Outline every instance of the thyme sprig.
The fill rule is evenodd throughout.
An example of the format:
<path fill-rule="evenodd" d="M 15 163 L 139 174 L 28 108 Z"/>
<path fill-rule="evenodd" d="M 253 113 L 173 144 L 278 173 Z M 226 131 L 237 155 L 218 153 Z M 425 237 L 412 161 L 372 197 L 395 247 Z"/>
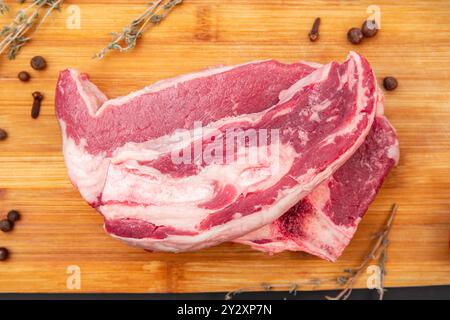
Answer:
<path fill-rule="evenodd" d="M 388 239 L 398 207 L 395 203 L 391 209 L 389 217 L 385 226 L 382 231 L 375 235 L 376 242 L 372 249 L 358 268 L 354 269 L 347 269 L 343 271 L 347 274 L 346 275 L 338 278 L 338 283 L 344 286 L 344 288 L 336 297 L 325 297 L 329 300 L 347 300 L 350 296 L 353 290 L 356 281 L 366 269 L 370 262 L 374 260 L 378 261 L 378 265 L 380 268 L 380 285 L 378 289 L 379 299 L 383 300 L 385 291 L 384 286 L 384 280 L 386 273 L 387 250 L 389 243 Z"/>
<path fill-rule="evenodd" d="M 94 58 L 103 59 L 107 53 L 114 50 L 121 52 L 126 52 L 136 47 L 137 42 L 148 29 L 152 26 L 159 24 L 175 7 L 183 2 L 183 0 L 158 0 L 150 3 L 148 8 L 119 33 L 112 33 L 113 39 L 107 46 L 97 53 Z"/>
<path fill-rule="evenodd" d="M 302 282 L 293 283 L 275 284 L 262 283 L 258 286 L 243 288 L 233 291 L 228 292 L 225 296 L 225 300 L 230 300 L 234 297 L 245 292 L 257 291 L 262 289 L 267 292 L 274 290 L 274 289 L 285 290 L 291 295 L 296 296 L 299 291 L 300 291 L 302 287 L 311 287 L 316 290 L 321 284 L 326 283 L 334 283 L 336 279 L 331 278 L 324 280 L 316 279 L 306 280 Z"/>
<path fill-rule="evenodd" d="M 0 55 L 7 51 L 7 57 L 11 60 L 14 59 L 21 48 L 31 40 L 31 35 L 37 31 L 53 10 L 60 10 L 60 6 L 63 4 L 64 0 L 34 0 L 25 8 L 19 10 L 11 23 L 3 27 L 0 32 L 1 41 L 0 42 Z M 41 10 L 44 10 L 44 14 L 40 17 Z"/>
<path fill-rule="evenodd" d="M 337 283 L 345 288 L 335 297 L 331 297 L 327 296 L 326 299 L 331 300 L 345 300 L 349 298 L 352 292 L 357 279 L 363 274 L 371 260 L 377 260 L 381 271 L 380 287 L 378 289 L 379 299 L 383 300 L 385 291 L 384 286 L 384 281 L 386 273 L 387 250 L 389 243 L 389 236 L 398 207 L 396 204 L 393 204 L 387 222 L 381 231 L 374 235 L 375 242 L 374 245 L 362 263 L 355 269 L 343 269 L 344 275 L 336 278 L 306 280 L 300 283 L 293 283 L 273 284 L 263 283 L 259 286 L 243 288 L 226 293 L 225 300 L 230 300 L 235 296 L 243 293 L 262 289 L 266 291 L 271 291 L 274 289 L 286 290 L 290 294 L 295 296 L 301 290 L 303 286 L 313 287 L 315 289 L 319 288 L 321 284 L 330 283 Z"/>
<path fill-rule="evenodd" d="M 0 14 L 4 14 L 9 11 L 9 7 L 7 6 L 3 0 L 0 0 Z"/>

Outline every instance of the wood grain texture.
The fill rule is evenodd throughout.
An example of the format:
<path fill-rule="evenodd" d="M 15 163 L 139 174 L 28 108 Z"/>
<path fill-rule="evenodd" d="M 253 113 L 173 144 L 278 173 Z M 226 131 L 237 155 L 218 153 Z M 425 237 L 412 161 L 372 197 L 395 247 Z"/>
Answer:
<path fill-rule="evenodd" d="M 133 5 L 117 0 L 68 0 L 66 4 L 78 4 L 81 9 L 81 30 L 66 29 L 67 12 L 55 13 L 13 62 L 0 57 L 0 126 L 9 132 L 9 139 L 0 143 L 0 215 L 15 207 L 24 214 L 13 233 L 0 234 L 0 245 L 11 249 L 11 260 L 0 263 L 0 292 L 74 292 L 66 287 L 68 265 L 81 267 L 81 292 L 187 292 L 228 291 L 243 288 L 262 290 L 262 283 L 285 284 L 284 290 L 291 283 L 305 284 L 300 289 L 310 290 L 338 288 L 334 280 L 345 268 L 357 266 L 370 247 L 371 237 L 382 225 L 393 202 L 399 203 L 399 211 L 392 233 L 389 251 L 387 286 L 400 286 L 450 284 L 450 254 L 449 250 L 450 206 L 450 1 L 376 1 L 381 9 L 382 29 L 377 36 L 356 47 L 346 42 L 346 31 L 353 26 L 359 26 L 367 16 L 366 9 L 372 1 L 187 0 L 160 25 L 147 33 L 135 50 L 127 54 L 113 54 L 100 62 L 90 58 L 108 42 L 110 32 L 119 30 L 140 13 L 146 1 L 138 1 Z M 236 244 L 226 244 L 198 252 L 182 254 L 150 254 L 124 245 L 103 234 L 101 217 L 83 201 L 68 180 L 62 157 L 59 128 L 54 116 L 53 101 L 55 82 L 59 71 L 70 66 L 89 73 L 93 81 L 110 97 L 126 94 L 161 79 L 221 64 L 235 64 L 257 59 L 275 58 L 284 61 L 310 60 L 324 63 L 334 60 L 342 61 L 349 50 L 356 50 L 368 58 L 379 78 L 389 75 L 397 76 L 400 84 L 396 92 L 386 93 L 386 113 L 398 131 L 401 144 L 401 162 L 389 177 L 343 257 L 335 265 L 302 253 L 285 253 L 269 256 Z M 49 68 L 42 72 L 31 71 L 33 80 L 25 85 L 15 78 L 20 70 L 30 70 L 29 59 L 38 53 L 48 60 Z M 37 120 L 30 119 L 31 93 L 36 89 L 46 94 L 41 115 Z M 320 40 L 311 44 L 307 35 L 316 16 L 322 17 Z M 13 16 L 9 14 L 0 18 L 2 25 Z M 358 283 L 358 287 L 366 287 L 366 275 Z"/>

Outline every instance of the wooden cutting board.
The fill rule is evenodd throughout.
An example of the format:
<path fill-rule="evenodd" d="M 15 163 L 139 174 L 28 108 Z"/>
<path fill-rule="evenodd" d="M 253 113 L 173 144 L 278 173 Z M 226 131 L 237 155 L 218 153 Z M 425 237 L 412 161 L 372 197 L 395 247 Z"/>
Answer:
<path fill-rule="evenodd" d="M 450 1 L 377 1 L 381 14 L 381 32 L 357 47 L 346 42 L 346 32 L 350 27 L 357 26 L 368 16 L 366 9 L 374 1 L 187 0 L 160 25 L 149 31 L 131 53 L 113 54 L 101 61 L 92 60 L 93 54 L 107 44 L 110 32 L 118 31 L 143 10 L 146 0 L 133 5 L 121 0 L 68 0 L 62 12 L 53 15 L 13 62 L 0 58 L 0 126 L 9 132 L 9 139 L 0 143 L 0 216 L 14 208 L 22 211 L 23 217 L 12 233 L 0 234 L 0 245 L 10 248 L 12 258 L 0 264 L 0 292 L 195 292 L 245 290 L 264 290 L 264 284 L 274 284 L 275 289 L 286 290 L 294 282 L 306 290 L 339 288 L 334 278 L 342 274 L 343 269 L 358 266 L 370 247 L 372 235 L 383 225 L 392 202 L 400 206 L 392 233 L 388 257 L 386 285 L 392 286 L 435 285 L 450 284 L 450 253 L 449 249 L 450 205 Z M 326 63 L 332 60 L 343 61 L 349 50 L 356 50 L 368 58 L 379 78 L 389 75 L 397 76 L 400 84 L 398 90 L 386 94 L 386 114 L 397 129 L 401 144 L 401 160 L 399 166 L 391 173 L 342 258 L 335 264 L 301 253 L 284 253 L 270 256 L 236 244 L 227 244 L 193 253 L 179 254 L 150 254 L 115 241 L 103 232 L 101 217 L 83 201 L 68 179 L 62 157 L 60 133 L 54 114 L 53 101 L 55 83 L 59 71 L 70 66 L 89 73 L 93 81 L 110 97 L 126 94 L 161 79 L 222 64 L 235 64 L 257 59 L 273 58 L 289 62 L 304 60 Z M 31 94 L 35 89 L 46 93 L 41 115 L 36 121 L 30 118 Z M 68 4 L 77 4 L 81 11 L 81 30 L 66 29 Z M 316 16 L 322 17 L 320 41 L 312 44 L 306 36 Z M 49 68 L 42 72 L 30 71 L 29 62 L 34 55 L 42 55 L 48 60 Z M 29 70 L 34 78 L 28 83 L 20 83 L 15 76 L 22 70 Z M 81 289 L 67 285 L 68 276 L 81 273 Z M 368 275 L 364 274 L 356 285 L 365 288 Z M 12 13 L 0 18 L 2 25 L 12 18 Z"/>

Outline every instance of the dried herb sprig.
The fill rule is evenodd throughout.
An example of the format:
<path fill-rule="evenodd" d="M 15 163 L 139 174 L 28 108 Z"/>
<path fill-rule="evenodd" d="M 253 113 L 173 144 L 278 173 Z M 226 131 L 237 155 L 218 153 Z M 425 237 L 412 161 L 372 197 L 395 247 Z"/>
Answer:
<path fill-rule="evenodd" d="M 370 261 L 377 260 L 381 271 L 380 288 L 378 288 L 379 299 L 383 300 L 385 291 L 384 286 L 384 280 L 386 273 L 387 248 L 389 244 L 389 240 L 388 239 L 398 207 L 395 203 L 392 207 L 386 224 L 382 231 L 374 235 L 375 243 L 373 247 L 365 259 L 357 269 L 345 269 L 344 271 L 345 275 L 336 278 L 322 279 L 313 279 L 304 281 L 300 283 L 274 284 L 263 283 L 258 287 L 253 287 L 243 288 L 227 293 L 224 300 L 230 300 L 235 296 L 245 292 L 250 292 L 262 289 L 266 291 L 270 291 L 274 289 L 279 289 L 288 291 L 292 295 L 297 295 L 297 292 L 300 291 L 303 286 L 312 286 L 316 289 L 320 287 L 320 285 L 327 283 L 337 283 L 345 288 L 335 297 L 325 297 L 329 300 L 345 300 L 349 298 L 353 290 L 354 285 L 356 281 L 366 269 Z"/>
<path fill-rule="evenodd" d="M 0 55 L 6 51 L 7 51 L 7 55 L 10 60 L 14 59 L 22 47 L 31 40 L 31 34 L 37 31 L 53 10 L 60 10 L 60 6 L 63 4 L 64 0 L 35 0 L 25 8 L 18 11 L 12 22 L 8 25 L 3 27 L 0 32 L 1 41 L 0 42 Z M 41 9 L 45 11 L 41 18 L 40 16 Z"/>
<path fill-rule="evenodd" d="M 113 38 L 111 42 L 94 56 L 94 58 L 102 59 L 110 51 L 127 52 L 135 47 L 139 38 L 147 31 L 149 27 L 159 24 L 175 7 L 183 2 L 183 0 L 157 0 L 150 3 L 148 8 L 144 12 L 131 22 L 131 24 L 123 29 L 121 33 L 112 33 Z"/>
<path fill-rule="evenodd" d="M 4 14 L 9 11 L 9 7 L 7 6 L 3 0 L 0 0 L 0 14 Z"/>
<path fill-rule="evenodd" d="M 350 296 L 353 290 L 356 281 L 366 269 L 371 260 L 377 260 L 380 268 L 380 286 L 378 289 L 379 298 L 381 301 L 384 297 L 384 280 L 386 273 L 387 246 L 390 244 L 388 239 L 398 207 L 395 203 L 391 209 L 390 215 L 385 226 L 382 231 L 375 235 L 376 241 L 372 249 L 361 264 L 357 269 L 347 269 L 343 271 L 348 275 L 338 278 L 338 283 L 344 286 L 344 288 L 336 297 L 325 297 L 329 300 L 347 300 Z"/>
<path fill-rule="evenodd" d="M 257 291 L 262 289 L 265 291 L 271 291 L 275 289 L 284 290 L 288 291 L 289 294 L 296 296 L 302 287 L 309 287 L 315 289 L 319 288 L 323 284 L 328 283 L 330 284 L 335 283 L 336 278 L 330 278 L 328 279 L 312 279 L 294 283 L 272 284 L 266 283 L 262 283 L 258 286 L 243 288 L 234 291 L 228 292 L 225 296 L 225 300 L 231 300 L 235 296 L 245 292 Z"/>

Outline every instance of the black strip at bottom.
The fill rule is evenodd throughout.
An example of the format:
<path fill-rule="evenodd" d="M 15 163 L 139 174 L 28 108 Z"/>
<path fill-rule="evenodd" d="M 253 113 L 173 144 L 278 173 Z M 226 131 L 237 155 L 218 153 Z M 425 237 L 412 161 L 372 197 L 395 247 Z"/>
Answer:
<path fill-rule="evenodd" d="M 210 300 L 221 300 L 225 301 L 226 293 L 206 293 L 184 294 L 96 294 L 30 294 L 4 293 L 0 295 L 0 300 L 173 300 L 189 300 L 193 301 Z M 385 294 L 384 300 L 450 300 L 450 286 L 431 286 L 429 287 L 388 288 Z M 268 291 L 270 292 L 250 292 L 233 295 L 231 301 L 252 300 L 324 300 L 326 296 L 336 296 L 339 291 L 322 291 L 308 292 L 300 291 L 295 293 Z M 349 300 L 378 300 L 378 295 L 376 290 L 360 289 L 354 289 Z"/>

